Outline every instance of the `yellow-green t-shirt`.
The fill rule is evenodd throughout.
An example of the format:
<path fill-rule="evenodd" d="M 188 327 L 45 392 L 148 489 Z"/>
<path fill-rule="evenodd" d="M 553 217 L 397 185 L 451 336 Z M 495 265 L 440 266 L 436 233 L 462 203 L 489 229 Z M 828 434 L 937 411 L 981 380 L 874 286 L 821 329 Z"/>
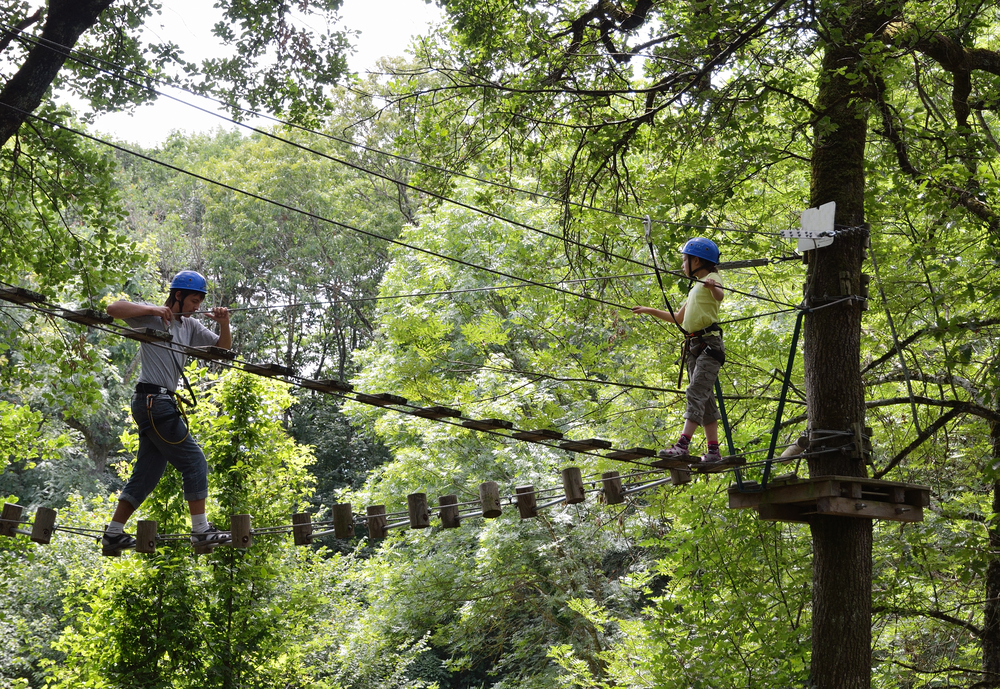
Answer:
<path fill-rule="evenodd" d="M 691 289 L 685 302 L 685 312 L 682 324 L 682 328 L 689 333 L 701 330 L 718 321 L 719 302 L 715 298 L 710 289 L 703 284 L 704 280 L 713 279 L 721 285 L 723 284 L 719 273 L 713 272 L 702 278 L 700 282 L 696 281 Z"/>

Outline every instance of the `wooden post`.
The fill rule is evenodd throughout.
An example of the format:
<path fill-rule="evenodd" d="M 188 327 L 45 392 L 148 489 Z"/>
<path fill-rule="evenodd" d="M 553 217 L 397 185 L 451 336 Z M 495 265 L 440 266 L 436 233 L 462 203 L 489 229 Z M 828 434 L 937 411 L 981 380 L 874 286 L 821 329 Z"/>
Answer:
<path fill-rule="evenodd" d="M 368 517 L 367 522 L 369 538 L 375 540 L 385 538 L 387 533 L 386 509 L 384 505 L 375 505 L 366 507 L 366 513 Z"/>
<path fill-rule="evenodd" d="M 561 472 L 564 491 L 566 498 L 566 504 L 577 504 L 585 501 L 586 496 L 580 467 L 567 467 Z"/>
<path fill-rule="evenodd" d="M 241 548 L 249 548 L 252 544 L 252 525 L 251 515 L 247 514 L 238 514 L 230 516 L 230 529 L 232 540 L 231 542 L 234 547 Z"/>
<path fill-rule="evenodd" d="M 492 481 L 481 483 L 479 491 L 483 515 L 486 518 L 494 518 L 499 517 L 502 513 L 499 494 L 499 487 L 497 483 Z"/>
<path fill-rule="evenodd" d="M 5 503 L 2 510 L 0 517 L 3 521 L 0 521 L 0 535 L 8 536 L 13 538 L 17 535 L 15 530 L 19 527 L 21 516 L 23 509 L 21 505 L 10 503 Z"/>
<path fill-rule="evenodd" d="M 536 503 L 536 494 L 533 486 L 529 485 L 524 485 L 515 487 L 517 506 L 520 518 L 523 519 L 533 518 L 537 516 Z"/>
<path fill-rule="evenodd" d="M 452 495 L 439 496 L 439 513 L 443 528 L 456 528 L 460 526 L 461 520 L 459 513 L 459 508 L 457 507 L 458 499 L 457 495 Z"/>
<path fill-rule="evenodd" d="M 622 485 L 619 473 L 615 471 L 611 471 L 602 473 L 602 482 L 603 486 L 605 503 L 609 505 L 619 504 L 625 501 L 622 492 Z"/>
<path fill-rule="evenodd" d="M 53 509 L 45 507 L 40 507 L 36 511 L 33 523 L 30 539 L 34 542 L 41 544 L 46 544 L 50 543 L 57 515 L 57 511 Z"/>
<path fill-rule="evenodd" d="M 670 475 L 673 485 L 682 485 L 691 482 L 691 473 L 689 470 L 679 469 L 670 469 Z"/>
<path fill-rule="evenodd" d="M 156 548 L 157 522 L 154 520 L 138 520 L 137 525 L 135 551 L 138 553 L 155 554 Z"/>
<path fill-rule="evenodd" d="M 309 545 L 312 540 L 311 536 L 312 532 L 311 515 L 308 513 L 296 513 L 292 515 L 294 544 L 298 546 Z"/>
<path fill-rule="evenodd" d="M 354 534 L 354 530 L 353 515 L 351 503 L 339 503 L 334 505 L 332 510 L 333 514 L 334 534 L 337 539 L 347 540 L 353 538 Z"/>
<path fill-rule="evenodd" d="M 408 515 L 411 529 L 421 529 L 429 527 L 429 514 L 426 493 L 414 493 L 407 496 L 407 501 Z"/>

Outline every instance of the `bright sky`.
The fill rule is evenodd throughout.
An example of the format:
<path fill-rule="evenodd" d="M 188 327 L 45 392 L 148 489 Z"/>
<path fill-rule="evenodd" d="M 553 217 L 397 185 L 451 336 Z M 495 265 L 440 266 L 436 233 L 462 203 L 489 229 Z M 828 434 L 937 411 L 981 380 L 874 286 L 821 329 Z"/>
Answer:
<path fill-rule="evenodd" d="M 420 0 L 344 0 L 340 14 L 345 28 L 361 32 L 354 40 L 356 51 L 349 59 L 349 68 L 362 73 L 372 68 L 380 57 L 403 55 L 412 37 L 422 35 L 431 24 L 439 22 L 443 14 L 437 6 Z M 99 117 L 93 128 L 99 132 L 112 135 L 119 139 L 151 147 L 163 142 L 171 131 L 176 130 L 192 133 L 228 126 L 224 120 L 162 97 L 156 103 L 136 110 L 134 114 L 115 113 Z M 163 8 L 159 26 L 152 27 L 158 35 L 167 36 L 180 45 L 188 59 L 206 56 L 199 48 L 213 43 L 210 33 L 211 18 L 207 15 L 205 0 L 163 0 Z M 197 101 L 193 96 L 177 93 L 178 97 L 188 101 Z M 211 108 L 211 103 L 199 102 L 200 107 Z"/>

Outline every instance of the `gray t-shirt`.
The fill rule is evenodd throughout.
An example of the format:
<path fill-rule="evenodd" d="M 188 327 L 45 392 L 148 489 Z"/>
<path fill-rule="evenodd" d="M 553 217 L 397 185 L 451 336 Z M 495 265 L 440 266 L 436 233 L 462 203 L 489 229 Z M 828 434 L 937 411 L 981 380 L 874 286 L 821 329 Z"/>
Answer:
<path fill-rule="evenodd" d="M 211 331 L 195 318 L 183 317 L 178 321 L 171 321 L 169 332 L 173 337 L 172 343 L 141 343 L 140 347 L 141 369 L 138 382 L 152 384 L 175 391 L 182 371 L 187 362 L 187 356 L 170 348 L 170 344 L 177 344 L 196 347 L 214 345 L 219 341 L 219 335 Z M 124 320 L 131 328 L 153 328 L 162 331 L 164 327 L 162 319 L 156 316 L 141 316 Z"/>

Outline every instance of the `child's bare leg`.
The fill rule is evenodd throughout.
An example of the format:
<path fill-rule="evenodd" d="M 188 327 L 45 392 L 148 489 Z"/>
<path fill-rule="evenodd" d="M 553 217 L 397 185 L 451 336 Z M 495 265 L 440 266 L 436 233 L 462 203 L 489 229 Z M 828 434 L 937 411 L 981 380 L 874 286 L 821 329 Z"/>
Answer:
<path fill-rule="evenodd" d="M 718 444 L 719 440 L 718 433 L 718 421 L 714 421 L 705 424 L 704 428 L 707 442 Z"/>
<path fill-rule="evenodd" d="M 685 420 L 685 424 L 681 433 L 689 438 L 693 438 L 694 433 L 698 429 L 699 425 L 693 421 L 689 420 Z M 706 434 L 707 432 L 707 426 L 706 428 Z"/>

